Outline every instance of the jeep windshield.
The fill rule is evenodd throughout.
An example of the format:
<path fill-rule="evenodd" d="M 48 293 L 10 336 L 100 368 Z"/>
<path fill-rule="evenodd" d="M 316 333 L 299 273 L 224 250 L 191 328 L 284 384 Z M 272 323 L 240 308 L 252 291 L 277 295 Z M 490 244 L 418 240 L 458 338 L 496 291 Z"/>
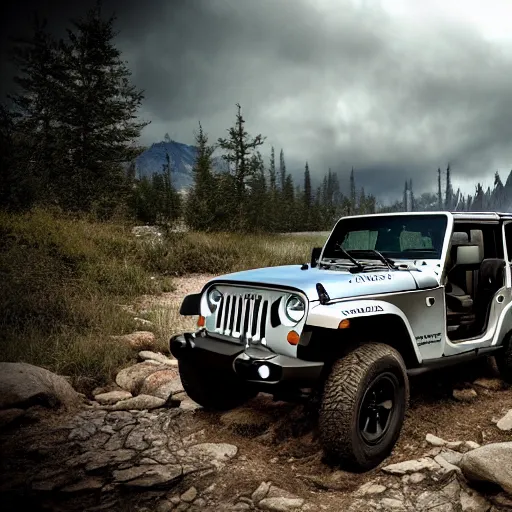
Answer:
<path fill-rule="evenodd" d="M 405 215 L 358 217 L 349 217 L 339 220 L 326 244 L 322 259 L 322 264 L 345 264 L 353 266 L 363 261 L 371 261 L 371 265 L 383 265 L 393 267 L 395 260 L 440 259 L 447 226 L 447 217 L 443 215 L 418 215 Z"/>

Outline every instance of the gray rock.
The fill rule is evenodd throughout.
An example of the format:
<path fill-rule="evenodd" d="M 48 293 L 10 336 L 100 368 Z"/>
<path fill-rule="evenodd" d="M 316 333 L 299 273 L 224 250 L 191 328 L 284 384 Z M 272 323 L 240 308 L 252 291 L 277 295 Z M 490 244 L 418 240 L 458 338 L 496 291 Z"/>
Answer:
<path fill-rule="evenodd" d="M 431 445 L 437 447 L 442 447 L 446 445 L 447 443 L 446 441 L 436 436 L 431 434 L 427 434 L 426 437 L 426 441 Z"/>
<path fill-rule="evenodd" d="M 97 426 L 93 423 L 83 423 L 80 427 L 73 429 L 70 433 L 68 437 L 69 440 L 83 441 L 88 439 L 97 432 Z"/>
<path fill-rule="evenodd" d="M 464 475 L 469 481 L 485 481 L 494 483 L 500 486 L 507 492 L 512 494 L 512 442 L 503 442 L 486 445 L 466 453 L 463 457 L 461 463 L 461 468 Z"/>
<path fill-rule="evenodd" d="M 144 363 L 139 363 L 124 369 L 119 372 L 116 377 L 116 382 L 118 386 L 134 395 L 138 394 L 145 379 L 153 373 L 159 370 L 164 370 L 168 368 L 164 365 L 158 364 L 154 364 L 150 362 L 142 362 Z"/>
<path fill-rule="evenodd" d="M 202 498 L 197 498 L 193 503 L 194 506 L 200 508 L 202 508 L 206 506 L 207 504 L 206 500 Z"/>
<path fill-rule="evenodd" d="M 413 484 L 417 484 L 421 482 L 426 478 L 424 474 L 420 473 L 412 473 L 411 475 L 410 473 L 409 479 L 408 481 Z"/>
<path fill-rule="evenodd" d="M 172 396 L 174 399 L 174 395 L 184 392 L 183 386 L 179 377 L 171 380 L 152 391 L 152 395 L 163 399 L 166 401 Z"/>
<path fill-rule="evenodd" d="M 271 482 L 261 482 L 257 489 L 253 492 L 251 497 L 253 502 L 257 503 L 266 497 L 269 491 L 271 484 Z"/>
<path fill-rule="evenodd" d="M 122 390 L 118 391 L 113 391 L 99 394 L 94 397 L 97 402 L 103 405 L 111 405 L 123 400 L 127 399 L 132 397 L 132 394 L 127 391 Z"/>
<path fill-rule="evenodd" d="M 483 497 L 473 492 L 462 490 L 460 496 L 460 503 L 462 512 L 487 512 L 490 508 L 490 503 Z"/>
<path fill-rule="evenodd" d="M 145 472 L 134 479 L 130 479 L 124 484 L 133 487 L 151 487 L 164 484 L 169 484 L 179 479 L 183 476 L 183 471 L 181 465 L 149 465 Z"/>
<path fill-rule="evenodd" d="M 170 366 L 177 366 L 178 364 L 177 360 L 167 357 L 163 354 L 150 351 L 141 351 L 138 356 L 143 360 L 152 360 L 157 362 L 163 364 Z"/>
<path fill-rule="evenodd" d="M 119 450 L 111 452 L 103 451 L 92 452 L 88 452 L 82 456 L 87 460 L 85 467 L 86 471 L 93 471 L 107 466 L 130 461 L 135 456 L 135 452 L 131 450 Z"/>
<path fill-rule="evenodd" d="M 386 491 L 386 486 L 372 482 L 367 482 L 360 487 L 355 493 L 356 496 L 360 497 L 368 495 L 376 494 L 380 494 Z"/>
<path fill-rule="evenodd" d="M 148 471 L 150 466 L 135 466 L 122 470 L 114 471 L 113 474 L 115 481 L 120 482 L 125 482 L 139 477 L 143 475 Z"/>
<path fill-rule="evenodd" d="M 463 455 L 459 453 L 452 451 L 442 451 L 440 455 L 441 457 L 449 463 L 455 466 L 460 467 L 460 465 Z"/>
<path fill-rule="evenodd" d="M 113 406 L 112 406 L 114 410 L 127 410 L 148 410 L 157 408 L 161 407 L 165 404 L 165 400 L 154 396 L 148 395 L 140 395 L 118 402 Z"/>
<path fill-rule="evenodd" d="M 476 449 L 480 447 L 480 444 L 477 443 L 473 441 L 466 441 L 462 444 L 469 450 L 473 450 Z"/>
<path fill-rule="evenodd" d="M 219 467 L 225 462 L 236 456 L 238 449 L 236 446 L 224 443 L 201 443 L 187 448 L 186 452 L 189 457 L 194 457 L 200 459 L 206 459 L 215 466 Z"/>
<path fill-rule="evenodd" d="M 458 451 L 463 444 L 463 442 L 461 441 L 453 441 L 451 442 L 447 442 L 445 447 L 452 450 L 456 450 Z"/>
<path fill-rule="evenodd" d="M 102 479 L 95 477 L 87 477 L 81 479 L 74 484 L 69 485 L 61 489 L 60 492 L 72 493 L 77 492 L 82 492 L 82 491 L 99 489 L 103 487 L 104 483 Z"/>
<path fill-rule="evenodd" d="M 476 391 L 475 390 L 470 388 L 462 389 L 463 390 L 455 389 L 453 391 L 453 398 L 457 400 L 457 401 L 466 402 L 470 402 L 474 401 L 477 397 L 478 396 Z"/>
<path fill-rule="evenodd" d="M 9 408 L 11 409 L 0 410 L 0 429 L 12 424 L 25 415 L 25 410 L 16 408 Z"/>
<path fill-rule="evenodd" d="M 425 491 L 416 498 L 415 502 L 415 506 L 417 510 L 433 510 L 437 507 L 439 507 L 449 503 L 449 499 L 447 496 L 435 491 Z"/>
<path fill-rule="evenodd" d="M 448 473 L 452 472 L 456 473 L 460 473 L 461 471 L 459 467 L 449 462 L 443 457 L 439 455 L 434 458 L 435 462 L 437 462 L 442 469 L 443 474 L 444 473 Z"/>
<path fill-rule="evenodd" d="M 425 470 L 437 470 L 440 468 L 439 464 L 432 459 L 427 457 L 414 460 L 410 460 L 399 463 L 393 464 L 382 468 L 383 471 L 390 474 L 399 475 L 414 473 Z"/>
<path fill-rule="evenodd" d="M 155 509 L 155 512 L 169 512 L 175 508 L 173 503 L 167 500 L 163 500 L 158 503 Z"/>
<path fill-rule="evenodd" d="M 24 409 L 36 404 L 54 408 L 61 406 L 68 408 L 72 408 L 80 405 L 81 399 L 65 378 L 57 375 L 43 368 L 24 363 L 18 363 L 0 362 L 0 409 L 15 408 Z"/>
<path fill-rule="evenodd" d="M 128 435 L 124 444 L 125 448 L 132 449 L 139 451 L 142 451 L 150 447 L 149 445 L 144 439 L 145 432 L 139 428 L 132 430 Z"/>
<path fill-rule="evenodd" d="M 185 502 L 190 503 L 194 501 L 197 497 L 198 493 L 196 488 L 195 487 L 191 487 L 184 493 L 180 496 L 180 499 Z"/>
<path fill-rule="evenodd" d="M 173 381 L 173 388 L 174 392 L 179 392 L 183 391 L 181 381 L 179 375 L 178 370 L 174 368 L 172 369 L 168 367 L 168 369 L 159 370 L 146 377 L 143 382 L 139 393 L 142 394 L 155 395 L 155 391 Z"/>
<path fill-rule="evenodd" d="M 114 411 L 107 414 L 105 418 L 105 422 L 107 425 L 111 425 L 114 430 L 118 431 L 129 425 L 132 425 L 136 423 L 136 420 L 132 414 L 128 412 L 124 411 Z"/>
<path fill-rule="evenodd" d="M 239 502 L 234 505 L 230 506 L 228 510 L 233 511 L 240 511 L 251 510 L 251 506 L 248 504 L 243 502 Z"/>
<path fill-rule="evenodd" d="M 260 501 L 258 505 L 260 509 L 278 512 L 286 512 L 296 510 L 300 508 L 304 503 L 304 499 L 298 498 L 294 498 L 277 497 L 273 498 L 266 498 Z"/>
<path fill-rule="evenodd" d="M 504 431 L 508 431 L 512 430 L 512 409 L 507 412 L 508 413 L 497 422 L 497 426 L 500 430 Z"/>
<path fill-rule="evenodd" d="M 383 498 L 380 502 L 381 506 L 386 510 L 396 510 L 398 511 L 405 510 L 405 506 L 403 502 L 401 500 L 392 498 Z"/>

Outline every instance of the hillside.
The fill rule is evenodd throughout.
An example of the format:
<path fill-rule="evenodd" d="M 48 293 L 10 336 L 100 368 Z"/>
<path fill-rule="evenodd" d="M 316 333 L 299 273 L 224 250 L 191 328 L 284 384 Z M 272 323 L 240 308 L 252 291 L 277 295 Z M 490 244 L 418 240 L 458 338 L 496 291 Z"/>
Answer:
<path fill-rule="evenodd" d="M 192 172 L 197 153 L 197 147 L 175 141 L 166 136 L 164 140 L 153 144 L 135 159 L 135 176 L 139 179 L 143 177 L 149 178 L 155 173 L 162 173 L 166 162 L 166 155 L 169 155 L 169 160 L 171 168 L 173 185 L 178 190 L 188 189 L 193 184 L 193 176 Z M 214 170 L 219 171 L 223 171 L 227 170 L 227 165 L 221 156 L 213 157 Z"/>

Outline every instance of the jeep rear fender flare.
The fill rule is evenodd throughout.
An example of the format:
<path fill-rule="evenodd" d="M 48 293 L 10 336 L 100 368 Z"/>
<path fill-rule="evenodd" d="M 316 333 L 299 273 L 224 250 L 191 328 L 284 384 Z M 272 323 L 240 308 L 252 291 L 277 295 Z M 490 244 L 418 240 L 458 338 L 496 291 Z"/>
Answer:
<path fill-rule="evenodd" d="M 337 329 L 342 319 L 348 319 L 380 316 L 381 315 L 394 316 L 399 318 L 403 323 L 407 331 L 411 345 L 414 350 L 418 363 L 422 364 L 422 356 L 416 343 L 414 334 L 407 318 L 403 311 L 396 306 L 387 302 L 379 300 L 357 300 L 337 302 L 325 305 L 318 303 L 310 308 L 307 321 L 307 325 L 315 327 L 320 327 L 330 329 Z"/>

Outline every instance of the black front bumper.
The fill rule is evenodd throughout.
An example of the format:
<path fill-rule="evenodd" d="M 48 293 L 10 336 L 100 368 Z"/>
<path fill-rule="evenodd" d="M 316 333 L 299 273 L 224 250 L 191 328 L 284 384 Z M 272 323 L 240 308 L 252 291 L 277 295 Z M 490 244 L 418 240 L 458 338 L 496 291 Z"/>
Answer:
<path fill-rule="evenodd" d="M 215 368 L 219 370 L 232 371 L 244 380 L 264 384 L 283 384 L 288 383 L 303 386 L 314 383 L 320 378 L 324 364 L 323 362 L 306 361 L 291 357 L 276 354 L 263 346 L 254 346 L 246 348 L 242 345 L 228 342 L 207 336 L 184 333 L 186 334 L 173 336 L 170 341 L 170 350 L 176 359 L 185 361 L 199 367 Z"/>

